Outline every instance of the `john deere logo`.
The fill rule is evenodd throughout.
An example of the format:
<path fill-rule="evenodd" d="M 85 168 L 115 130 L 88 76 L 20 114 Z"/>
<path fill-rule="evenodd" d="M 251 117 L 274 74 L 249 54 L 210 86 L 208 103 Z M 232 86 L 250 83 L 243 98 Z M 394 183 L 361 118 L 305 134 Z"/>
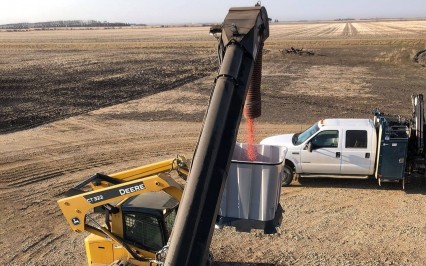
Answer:
<path fill-rule="evenodd" d="M 79 225 L 80 224 L 80 220 L 76 217 L 74 218 L 71 219 L 71 220 L 74 226 L 75 225 Z"/>

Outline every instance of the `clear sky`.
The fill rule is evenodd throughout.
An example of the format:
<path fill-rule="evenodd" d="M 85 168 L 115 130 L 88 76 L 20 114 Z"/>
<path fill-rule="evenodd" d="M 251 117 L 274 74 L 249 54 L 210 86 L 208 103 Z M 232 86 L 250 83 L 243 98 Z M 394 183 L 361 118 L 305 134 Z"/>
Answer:
<path fill-rule="evenodd" d="M 57 0 L 0 0 L 0 24 L 24 22 L 37 22 L 57 20 L 85 20 L 89 19 L 112 22 L 144 23 L 149 24 L 184 23 L 217 23 L 222 22 L 229 8 L 235 6 L 253 6 L 257 1 L 231 0 L 198 1 L 194 0 L 171 0 L 167 1 L 155 0 L 148 1 L 144 0 Z M 289 20 L 317 20 L 347 18 L 401 18 L 426 17 L 426 0 L 299 0 L 263 0 L 261 4 L 266 7 L 270 18 L 282 21 Z"/>

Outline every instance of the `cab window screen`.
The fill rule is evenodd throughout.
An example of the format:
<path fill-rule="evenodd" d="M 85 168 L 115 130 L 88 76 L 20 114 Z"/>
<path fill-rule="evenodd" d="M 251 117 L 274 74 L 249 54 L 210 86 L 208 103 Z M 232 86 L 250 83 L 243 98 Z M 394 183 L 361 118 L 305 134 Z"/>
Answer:
<path fill-rule="evenodd" d="M 165 223 L 168 233 L 169 237 L 170 236 L 175 220 L 177 212 L 176 213 L 176 209 L 172 211 L 165 219 Z"/>
<path fill-rule="evenodd" d="M 347 130 L 346 133 L 346 140 L 345 147 L 348 148 L 367 148 L 367 131 L 363 130 Z"/>
<path fill-rule="evenodd" d="M 153 217 L 138 213 L 128 213 L 124 215 L 125 225 L 125 239 L 133 243 L 141 245 L 150 249 L 154 251 L 159 251 L 163 246 L 163 239 L 161 231 L 161 227 L 157 219 Z"/>

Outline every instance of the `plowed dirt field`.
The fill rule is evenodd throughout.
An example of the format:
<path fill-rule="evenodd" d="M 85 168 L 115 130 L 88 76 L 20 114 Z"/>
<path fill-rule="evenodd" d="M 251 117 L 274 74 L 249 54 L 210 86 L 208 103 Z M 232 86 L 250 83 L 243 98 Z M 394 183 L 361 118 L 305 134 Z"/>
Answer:
<path fill-rule="evenodd" d="M 173 157 L 177 154 L 192 155 L 212 88 L 216 69 L 215 40 L 209 36 L 207 27 L 168 27 L 103 30 L 69 30 L 14 32 L 0 32 L 0 209 L 0 265 L 82 265 L 86 263 L 83 240 L 86 234 L 73 234 L 55 203 L 68 188 L 97 172 L 111 173 Z M 270 135 L 300 131 L 323 117 L 370 117 L 372 108 L 379 107 L 384 112 L 410 117 L 411 111 L 410 94 L 426 92 L 426 68 L 414 62 L 413 57 L 426 47 L 426 21 L 397 21 L 363 22 L 271 24 L 271 35 L 265 46 L 262 87 L 263 106 L 262 115 L 255 123 L 256 142 Z M 285 210 L 283 222 L 278 234 L 264 236 L 261 232 L 239 233 L 230 228 L 215 231 L 211 248 L 218 265 L 426 265 L 426 181 L 414 178 L 403 192 L 397 183 L 380 187 L 372 180 L 302 179 L 282 189 L 281 202 Z M 313 56 L 292 55 L 281 52 L 292 47 L 314 52 Z M 239 133 L 239 140 L 244 142 L 245 132 L 244 120 Z"/>

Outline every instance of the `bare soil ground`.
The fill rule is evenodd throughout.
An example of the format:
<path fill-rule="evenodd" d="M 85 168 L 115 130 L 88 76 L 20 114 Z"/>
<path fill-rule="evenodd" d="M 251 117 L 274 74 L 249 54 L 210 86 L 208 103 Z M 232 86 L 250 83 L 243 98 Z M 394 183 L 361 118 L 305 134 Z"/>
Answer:
<path fill-rule="evenodd" d="M 184 42 L 185 35 L 193 34 L 197 39 L 197 29 L 177 29 L 178 33 L 175 35 L 174 30 L 163 29 L 163 33 L 171 39 L 161 38 L 160 28 L 142 31 L 134 30 L 75 30 L 47 32 L 23 32 L 17 33 L 1 32 L 0 45 L 3 52 L 0 56 L 2 63 L 0 81 L 2 108 L 0 112 L 0 132 L 11 132 L 32 127 L 49 122 L 84 113 L 93 110 L 175 88 L 210 74 L 217 66 L 216 59 L 212 51 L 212 43 L 199 43 Z M 179 38 L 179 45 L 174 41 Z"/>
<path fill-rule="evenodd" d="M 96 172 L 111 173 L 183 154 L 192 155 L 213 84 L 216 68 L 215 41 L 208 37 L 208 28 L 142 28 L 116 30 L 25 32 L 0 32 L 0 133 L 0 208 L 0 265 L 85 265 L 83 238 L 85 234 L 72 233 L 61 214 L 56 202 L 69 187 Z M 410 94 L 426 92 L 426 69 L 412 60 L 415 55 L 426 48 L 425 21 L 404 22 L 356 22 L 273 25 L 265 48 L 262 90 L 263 104 L 262 115 L 256 122 L 256 140 L 275 134 L 299 131 L 315 121 L 327 117 L 369 117 L 374 106 L 385 112 L 409 116 L 411 112 Z M 396 183 L 381 188 L 372 180 L 303 179 L 282 190 L 281 202 L 286 212 L 279 233 L 266 236 L 259 232 L 238 233 L 229 227 L 215 232 L 210 250 L 220 265 L 426 265 L 426 185 L 424 180 L 413 179 L 404 193 Z M 280 51 L 289 47 L 304 48 L 315 52 L 315 56 L 286 55 Z M 238 140 L 244 141 L 246 129 L 242 123 Z"/>

